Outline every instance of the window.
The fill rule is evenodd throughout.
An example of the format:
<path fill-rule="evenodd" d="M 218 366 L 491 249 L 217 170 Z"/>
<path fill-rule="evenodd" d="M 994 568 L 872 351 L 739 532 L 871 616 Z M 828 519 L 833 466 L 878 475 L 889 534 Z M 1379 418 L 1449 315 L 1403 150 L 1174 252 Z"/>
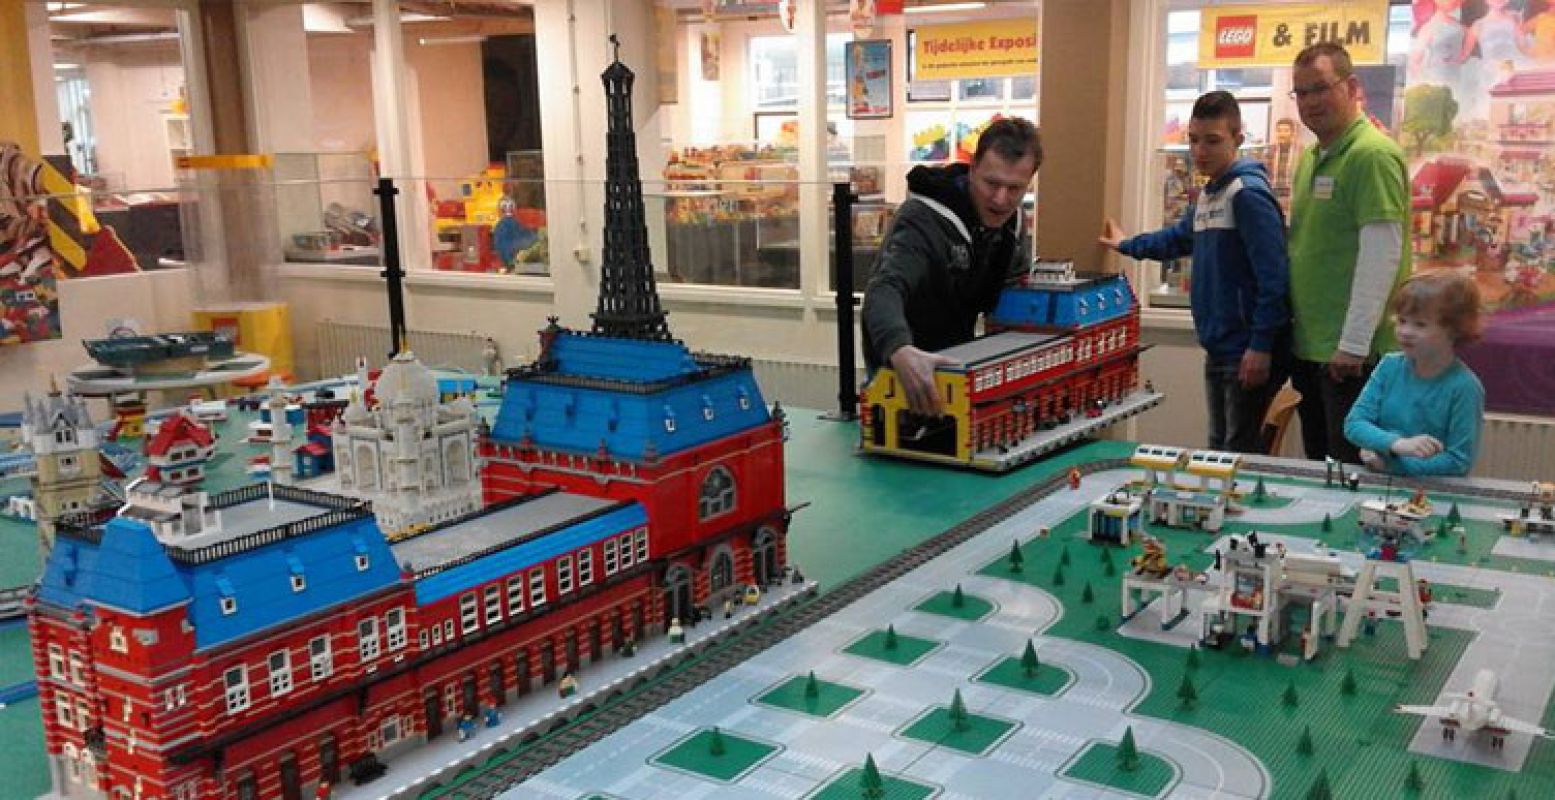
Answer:
<path fill-rule="evenodd" d="M 389 650 L 398 650 L 405 647 L 407 640 L 404 610 L 399 608 L 388 610 L 385 616 L 386 642 Z"/>
<path fill-rule="evenodd" d="M 494 584 L 484 587 L 485 618 L 487 626 L 500 622 L 502 618 L 501 591 L 499 585 Z"/>
<path fill-rule="evenodd" d="M 585 586 L 593 583 L 593 554 L 591 549 L 585 549 L 578 554 L 578 582 L 579 586 Z"/>
<path fill-rule="evenodd" d="M 355 557 L 355 564 L 357 571 L 367 571 L 370 565 L 369 557 L 365 554 L 357 554 Z"/>
<path fill-rule="evenodd" d="M 312 679 L 316 681 L 322 680 L 332 675 L 332 654 L 330 638 L 327 634 L 313 638 L 309 643 L 310 668 Z"/>
<path fill-rule="evenodd" d="M 443 626 L 439 625 L 435 625 L 431 627 L 433 647 L 441 645 L 444 639 L 443 632 Z"/>
<path fill-rule="evenodd" d="M 734 576 L 733 569 L 733 561 L 729 552 L 725 550 L 719 552 L 714 558 L 709 577 L 711 593 L 715 594 L 724 590 L 732 585 Z"/>
<path fill-rule="evenodd" d="M 376 618 L 362 619 L 358 624 L 358 636 L 361 660 L 364 662 L 369 661 L 377 657 L 379 653 L 378 625 Z"/>
<path fill-rule="evenodd" d="M 82 778 L 81 771 L 81 765 L 78 759 L 78 752 L 75 746 L 71 743 L 66 742 L 63 746 L 62 750 L 68 773 L 68 777 L 71 782 L 76 783 L 80 783 Z"/>
<path fill-rule="evenodd" d="M 699 519 L 706 520 L 734 510 L 736 499 L 734 478 L 727 468 L 720 466 L 714 468 L 703 481 L 699 498 Z"/>
<path fill-rule="evenodd" d="M 604 557 L 605 571 L 607 576 L 615 574 L 618 569 L 617 552 L 617 544 L 615 538 L 609 538 L 604 543 Z"/>
<path fill-rule="evenodd" d="M 221 613 L 225 616 L 229 616 L 235 614 L 238 607 L 236 598 L 231 596 L 223 596 L 220 600 L 220 607 Z"/>
<path fill-rule="evenodd" d="M 617 538 L 620 563 L 622 569 L 630 568 L 634 564 L 633 556 L 631 534 L 624 534 Z"/>
<path fill-rule="evenodd" d="M 429 647 L 430 637 L 428 629 L 424 628 L 419 631 L 418 640 L 420 649 L 424 650 Z"/>
<path fill-rule="evenodd" d="M 224 682 L 227 714 L 235 714 L 241 712 L 249 707 L 250 703 L 249 683 L 245 666 L 240 665 L 228 669 L 224 674 Z"/>
<path fill-rule="evenodd" d="M 785 108 L 798 108 L 798 52 L 797 39 L 791 35 L 775 36 L 755 36 L 750 38 L 748 45 L 751 86 L 756 87 L 755 106 L 760 109 Z M 846 33 L 833 33 L 826 36 L 826 88 L 828 106 L 841 107 L 844 96 L 844 46 L 853 37 Z"/>
<path fill-rule="evenodd" d="M 524 609 L 523 597 L 524 583 L 522 575 L 516 575 L 507 578 L 507 594 L 508 612 L 510 616 L 520 613 Z"/>
<path fill-rule="evenodd" d="M 50 677 L 63 680 L 66 676 L 65 669 L 65 659 L 63 651 L 60 645 L 56 644 L 52 644 L 48 646 L 48 660 Z"/>
<path fill-rule="evenodd" d="M 648 541 L 646 529 L 638 529 L 633 535 L 636 551 L 636 560 L 639 564 L 648 561 Z"/>
<path fill-rule="evenodd" d="M 278 696 L 283 695 L 291 691 L 293 685 L 289 651 L 281 650 L 270 654 L 268 660 L 270 691 L 272 696 Z"/>
<path fill-rule="evenodd" d="M 460 598 L 461 632 L 465 634 L 471 633 L 479 628 L 479 614 L 478 601 L 474 592 L 463 594 Z"/>
<path fill-rule="evenodd" d="M 304 576 L 300 574 L 294 574 L 290 576 L 291 588 L 293 592 L 302 592 L 306 587 L 306 581 Z"/>
<path fill-rule="evenodd" d="M 92 712 L 87 700 L 83 698 L 78 698 L 76 706 L 76 710 L 78 729 L 84 731 L 91 729 L 93 726 Z"/>
<path fill-rule="evenodd" d="M 162 706 L 165 711 L 172 711 L 182 707 L 187 704 L 187 693 L 185 685 L 179 684 L 166 689 L 163 694 L 163 701 Z"/>
<path fill-rule="evenodd" d="M 443 621 L 443 633 L 445 639 L 451 641 L 454 637 L 454 625 L 453 620 L 449 619 Z"/>
<path fill-rule="evenodd" d="M 85 673 L 85 663 L 81 654 L 72 650 L 69 654 L 69 678 L 70 682 L 79 686 L 84 686 L 86 682 Z"/>
<path fill-rule="evenodd" d="M 571 592 L 573 588 L 573 562 L 571 556 L 564 556 L 558 559 L 557 568 L 558 595 L 565 595 Z"/>
<path fill-rule="evenodd" d="M 538 568 L 533 570 L 529 573 L 530 589 L 530 607 L 535 609 L 546 602 L 546 591 L 543 568 Z"/>
<path fill-rule="evenodd" d="M 383 721 L 379 733 L 380 741 L 382 746 L 386 747 L 395 743 L 401 738 L 400 718 L 397 716 L 390 716 Z"/>
<path fill-rule="evenodd" d="M 57 721 L 60 726 L 67 730 L 75 730 L 75 720 L 74 707 L 68 698 L 61 697 L 56 700 L 56 711 Z"/>

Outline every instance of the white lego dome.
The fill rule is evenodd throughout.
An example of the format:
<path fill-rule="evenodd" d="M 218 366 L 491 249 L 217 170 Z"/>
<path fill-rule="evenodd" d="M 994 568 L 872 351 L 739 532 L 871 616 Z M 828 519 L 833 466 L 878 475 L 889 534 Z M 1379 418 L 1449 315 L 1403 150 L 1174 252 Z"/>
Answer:
<path fill-rule="evenodd" d="M 435 406 L 440 398 L 437 380 L 432 371 L 420 363 L 411 351 L 401 351 L 381 372 L 374 389 L 378 403 L 385 407 L 407 401 L 419 406 Z"/>

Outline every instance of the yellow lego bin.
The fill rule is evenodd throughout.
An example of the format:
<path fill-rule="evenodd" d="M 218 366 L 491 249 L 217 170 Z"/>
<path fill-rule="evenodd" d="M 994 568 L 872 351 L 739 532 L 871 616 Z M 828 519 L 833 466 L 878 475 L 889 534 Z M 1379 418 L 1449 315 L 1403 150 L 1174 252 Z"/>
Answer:
<path fill-rule="evenodd" d="M 266 355 L 270 360 L 270 371 L 239 382 L 240 390 L 249 390 L 264 386 L 272 375 L 278 375 L 288 382 L 293 379 L 295 372 L 292 337 L 289 319 L 289 305 L 281 302 L 240 302 L 206 307 L 192 312 L 194 329 L 228 334 L 232 337 L 237 351 Z"/>

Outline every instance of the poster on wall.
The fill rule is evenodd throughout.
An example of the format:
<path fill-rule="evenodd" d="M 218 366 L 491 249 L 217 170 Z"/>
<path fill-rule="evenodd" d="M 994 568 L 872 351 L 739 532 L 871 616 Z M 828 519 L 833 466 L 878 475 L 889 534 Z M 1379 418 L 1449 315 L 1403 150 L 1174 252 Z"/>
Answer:
<path fill-rule="evenodd" d="M 684 40 L 675 36 L 677 25 L 675 8 L 657 5 L 654 10 L 655 37 L 657 41 L 655 52 L 655 65 L 658 75 L 658 99 L 661 104 L 674 104 L 678 102 L 677 43 Z"/>
<path fill-rule="evenodd" d="M 1505 0 L 1472 3 L 1445 2 L 1422 8 L 1413 21 L 1401 115 L 1393 132 L 1409 158 L 1413 215 L 1409 240 L 1416 272 L 1449 270 L 1474 278 L 1489 311 L 1484 340 L 1463 355 L 1486 386 L 1488 408 L 1513 413 L 1555 414 L 1555 376 L 1548 366 L 1555 362 L 1555 5 Z"/>
<path fill-rule="evenodd" d="M 51 205 L 60 205 L 38 199 L 50 193 L 45 165 L 26 156 L 14 142 L 0 142 L 0 345 L 21 344 L 61 338 L 59 306 L 56 288 L 57 270 L 60 259 L 51 242 Z"/>
<path fill-rule="evenodd" d="M 1035 75 L 1038 69 L 1037 31 L 1035 18 L 923 26 L 915 29 L 913 80 L 930 80 Z"/>
<path fill-rule="evenodd" d="M 1199 68 L 1289 67 L 1301 49 L 1318 42 L 1333 41 L 1345 46 L 1355 64 L 1382 64 L 1386 55 L 1385 43 L 1388 27 L 1388 0 L 1352 0 L 1344 3 L 1323 3 L 1232 5 L 1209 6 L 1201 9 L 1198 63 Z"/>
<path fill-rule="evenodd" d="M 849 41 L 845 47 L 846 81 L 848 92 L 846 116 L 851 119 L 881 119 L 891 117 L 893 112 L 891 70 L 892 41 L 888 40 Z"/>

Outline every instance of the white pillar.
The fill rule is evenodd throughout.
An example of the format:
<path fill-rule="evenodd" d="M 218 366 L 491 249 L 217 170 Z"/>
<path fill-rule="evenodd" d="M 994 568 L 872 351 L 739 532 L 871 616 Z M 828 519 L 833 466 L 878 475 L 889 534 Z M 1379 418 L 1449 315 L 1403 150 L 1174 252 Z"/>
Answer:
<path fill-rule="evenodd" d="M 825 51 L 826 20 L 824 0 L 796 0 L 795 36 L 797 40 L 799 121 L 798 161 L 800 185 L 799 189 L 800 287 L 804 295 L 812 297 L 827 289 L 829 256 L 827 219 L 830 187 L 823 185 L 828 176 L 826 158 L 826 74 Z"/>
<path fill-rule="evenodd" d="M 399 245 L 402 265 L 406 268 L 430 266 L 430 240 L 424 184 L 416 178 L 411 156 L 410 115 L 406 105 L 409 95 L 409 83 L 406 79 L 403 35 L 398 1 L 394 0 L 373 0 L 374 38 L 372 91 L 381 175 L 395 179 L 400 192 L 398 196 Z M 409 318 L 411 297 L 407 294 L 407 318 Z"/>

